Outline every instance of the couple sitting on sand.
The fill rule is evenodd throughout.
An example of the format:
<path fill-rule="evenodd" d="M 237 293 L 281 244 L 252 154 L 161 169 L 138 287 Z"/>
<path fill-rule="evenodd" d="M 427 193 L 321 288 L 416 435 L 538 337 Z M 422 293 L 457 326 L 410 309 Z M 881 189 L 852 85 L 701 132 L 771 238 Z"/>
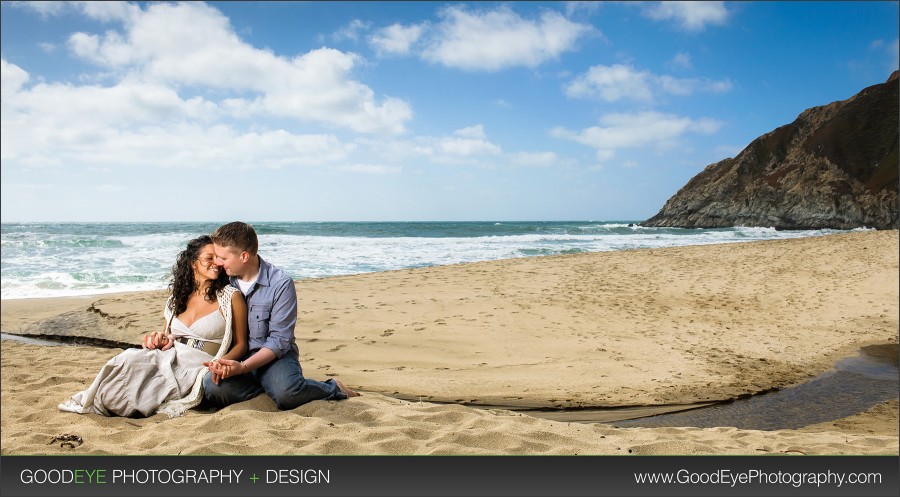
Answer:
<path fill-rule="evenodd" d="M 251 399 L 264 392 L 272 398 L 279 409 L 288 410 L 317 399 L 338 400 L 359 395 L 334 378 L 321 382 L 303 377 L 293 330 L 297 319 L 297 297 L 293 280 L 282 270 L 267 263 L 257 255 L 258 241 L 255 231 L 248 223 L 234 222 L 219 227 L 213 234 L 194 238 L 177 257 L 169 287 L 171 294 L 164 308 L 165 328 L 144 337 L 141 349 L 128 349 L 108 361 L 88 388 L 58 406 L 63 411 L 125 416 L 149 416 L 157 412 L 178 416 L 205 400 L 212 406 L 221 407 Z"/>

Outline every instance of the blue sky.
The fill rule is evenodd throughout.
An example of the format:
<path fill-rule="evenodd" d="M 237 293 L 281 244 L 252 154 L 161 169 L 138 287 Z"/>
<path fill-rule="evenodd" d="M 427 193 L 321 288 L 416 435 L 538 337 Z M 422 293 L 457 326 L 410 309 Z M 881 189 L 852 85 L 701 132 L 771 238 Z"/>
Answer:
<path fill-rule="evenodd" d="M 643 220 L 655 214 L 670 196 L 707 165 L 737 154 L 756 137 L 793 120 L 806 108 L 848 98 L 865 87 L 885 81 L 898 64 L 898 2 L 224 2 L 220 3 L 3 2 L 2 12 L 2 221 L 232 221 L 615 220 Z"/>

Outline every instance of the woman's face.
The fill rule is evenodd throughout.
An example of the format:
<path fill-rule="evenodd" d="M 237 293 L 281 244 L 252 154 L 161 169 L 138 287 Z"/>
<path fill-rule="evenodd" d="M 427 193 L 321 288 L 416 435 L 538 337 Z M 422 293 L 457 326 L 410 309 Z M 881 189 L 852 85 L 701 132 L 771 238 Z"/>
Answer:
<path fill-rule="evenodd" d="M 220 270 L 219 266 L 215 264 L 215 254 L 213 248 L 213 244 L 208 244 L 202 247 L 196 260 L 192 264 L 196 281 L 200 281 L 211 280 L 215 280 L 218 276 Z"/>

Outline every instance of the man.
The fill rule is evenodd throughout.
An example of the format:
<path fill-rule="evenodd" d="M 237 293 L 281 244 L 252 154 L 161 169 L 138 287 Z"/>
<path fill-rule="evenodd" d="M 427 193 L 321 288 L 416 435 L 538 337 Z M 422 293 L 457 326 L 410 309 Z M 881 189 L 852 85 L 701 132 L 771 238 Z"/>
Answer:
<path fill-rule="evenodd" d="M 203 380 L 204 396 L 207 401 L 219 407 L 251 399 L 264 392 L 274 400 L 279 410 L 288 410 L 317 399 L 338 400 L 359 395 L 334 378 L 321 382 L 303 377 L 294 331 L 297 318 L 297 296 L 292 278 L 282 270 L 265 262 L 257 253 L 259 240 L 253 227 L 244 222 L 231 222 L 220 227 L 211 235 L 217 264 L 225 270 L 232 284 L 242 292 L 248 307 L 249 352 L 242 360 L 220 360 L 204 363 L 211 371 Z"/>

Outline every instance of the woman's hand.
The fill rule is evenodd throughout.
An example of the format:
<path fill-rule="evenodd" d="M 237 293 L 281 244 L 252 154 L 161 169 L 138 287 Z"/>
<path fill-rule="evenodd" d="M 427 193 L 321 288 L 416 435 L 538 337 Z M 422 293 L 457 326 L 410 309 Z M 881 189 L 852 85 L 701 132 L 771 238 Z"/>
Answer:
<path fill-rule="evenodd" d="M 226 359 L 218 359 L 208 362 L 204 362 L 203 365 L 209 368 L 214 383 L 218 385 L 220 380 L 245 373 L 244 363 L 241 361 Z"/>
<path fill-rule="evenodd" d="M 161 332 L 154 332 L 143 337 L 142 344 L 142 348 L 154 350 L 153 349 L 167 350 L 172 347 L 174 343 L 174 338 L 171 333 Z"/>

